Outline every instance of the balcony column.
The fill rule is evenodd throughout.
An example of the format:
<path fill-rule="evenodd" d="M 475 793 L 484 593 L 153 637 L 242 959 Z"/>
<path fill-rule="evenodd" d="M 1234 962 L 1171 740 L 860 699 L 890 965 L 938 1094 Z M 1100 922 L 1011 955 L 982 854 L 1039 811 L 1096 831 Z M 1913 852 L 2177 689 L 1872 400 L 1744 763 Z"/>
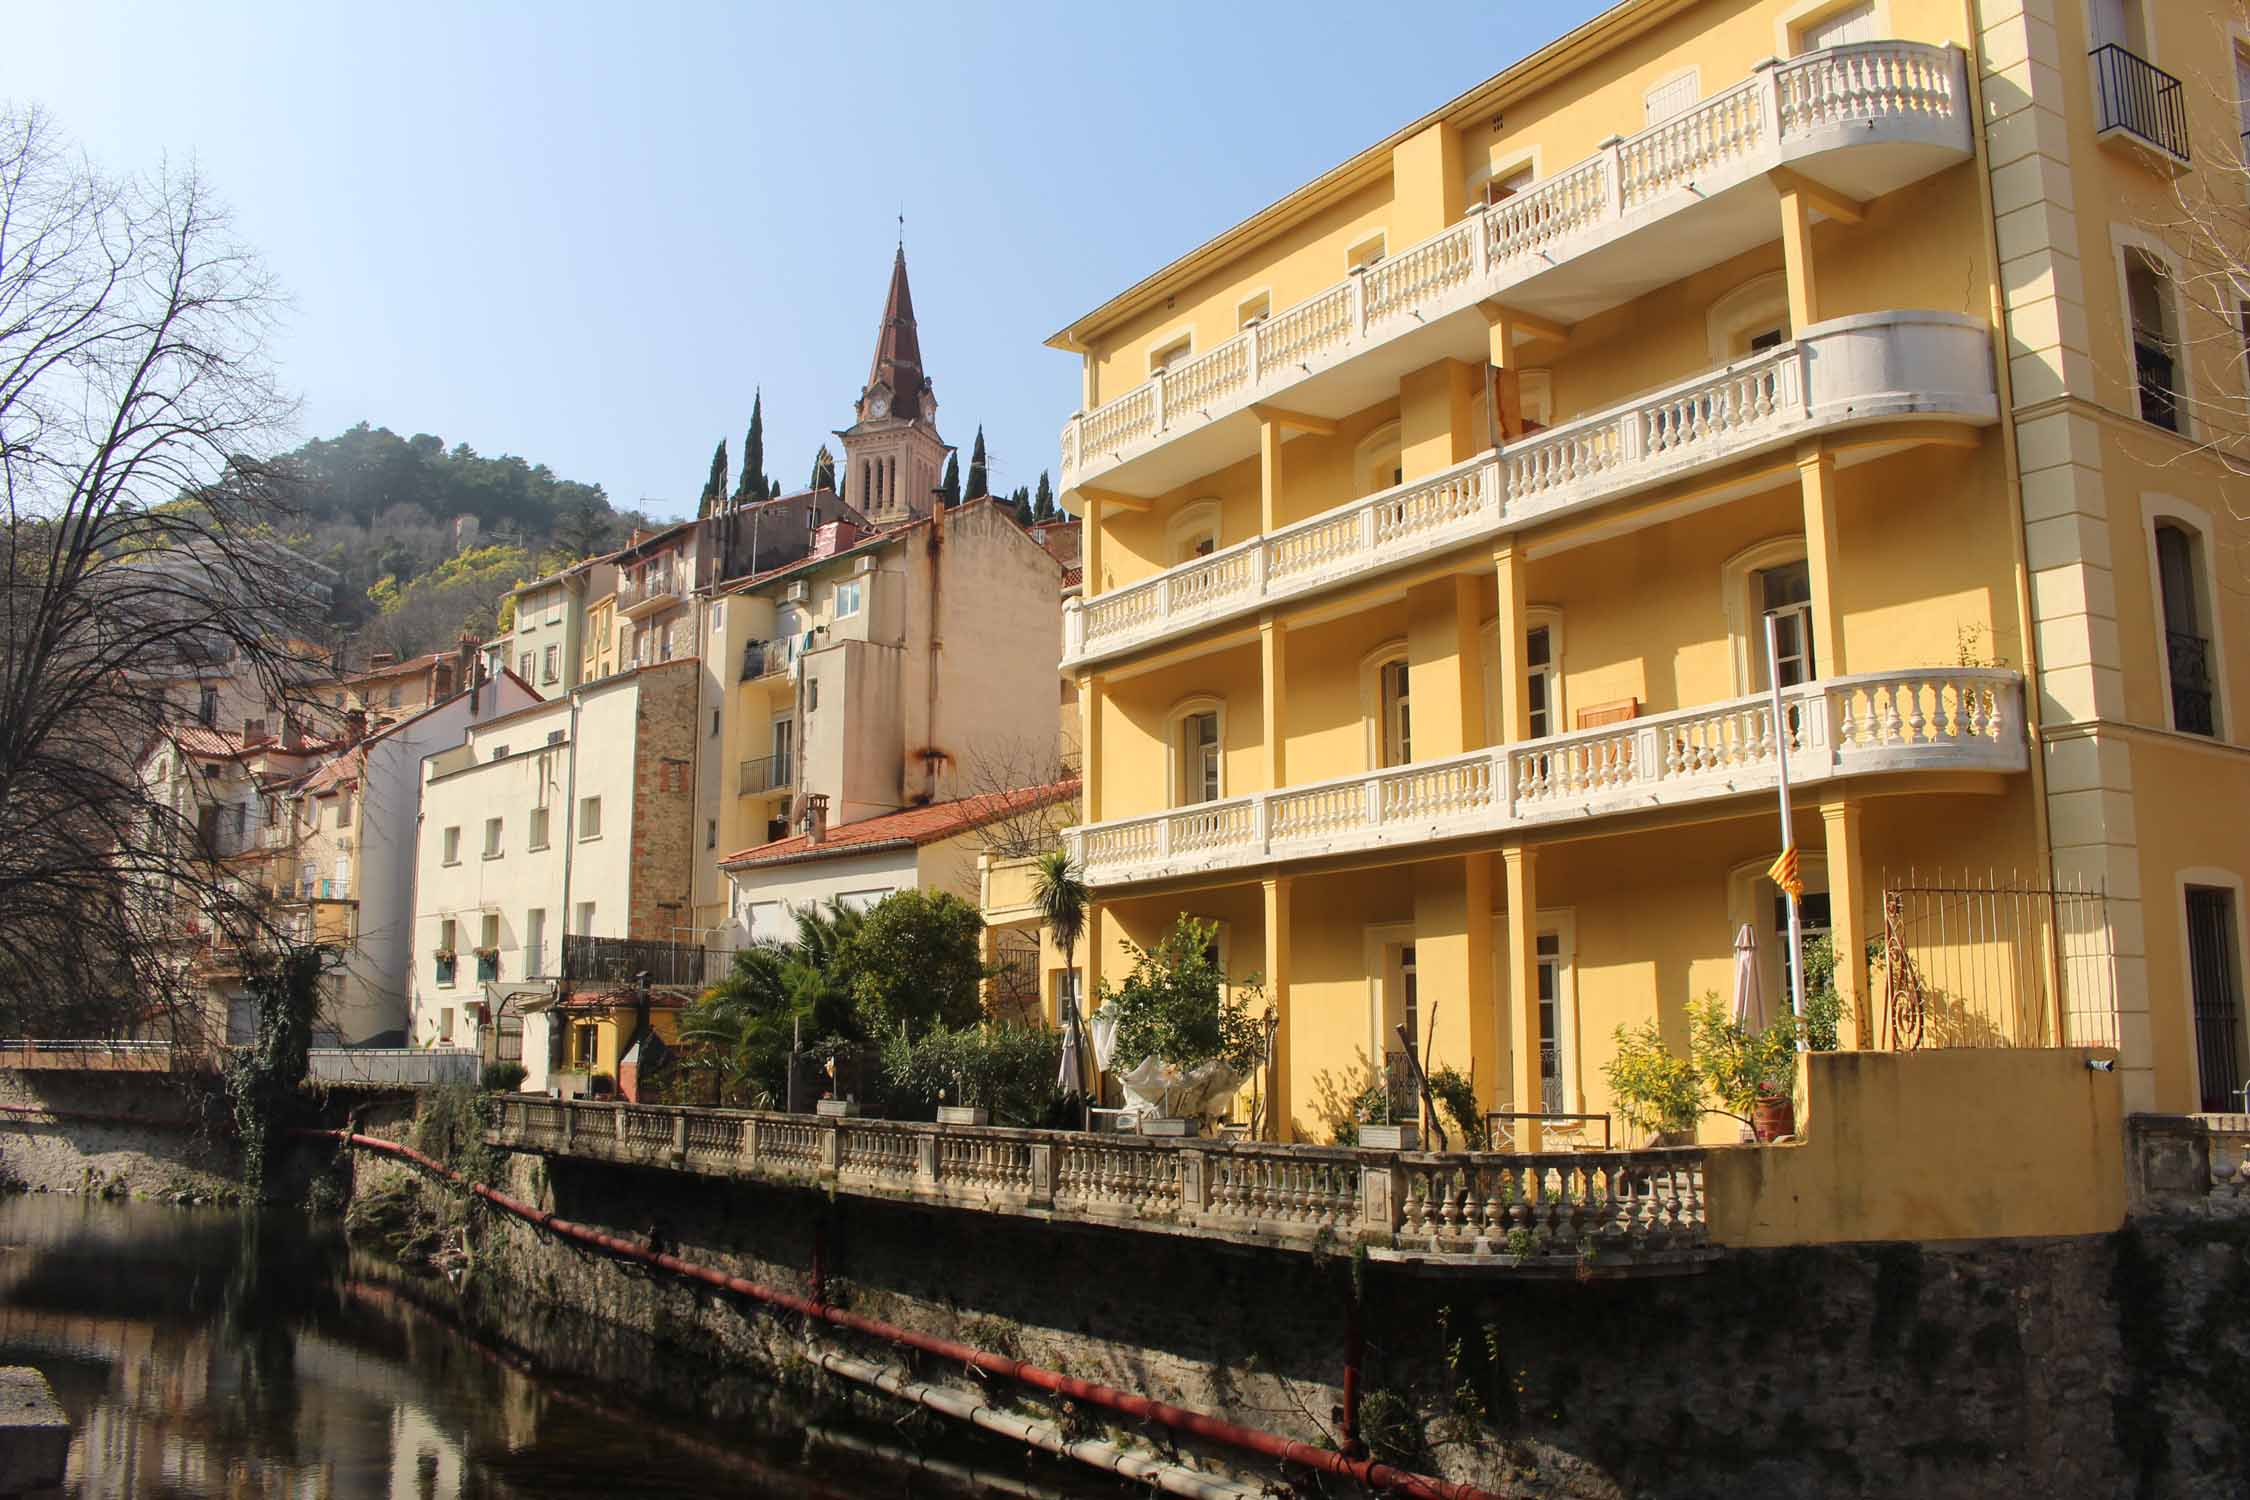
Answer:
<path fill-rule="evenodd" d="M 1491 447 L 1519 440 L 1524 433 L 1521 394 L 1521 357 L 1515 349 L 1517 321 L 1509 309 L 1489 302 L 1479 305 L 1488 323 L 1489 353 L 1493 384 L 1489 417 L 1491 428 Z"/>
<path fill-rule="evenodd" d="M 1097 823 L 1102 817 L 1103 748 L 1105 681 L 1100 673 L 1082 674 L 1078 681 L 1081 721 L 1080 770 L 1084 822 Z"/>
<path fill-rule="evenodd" d="M 987 1013 L 991 1012 L 992 1004 L 997 992 L 995 975 L 997 971 L 1000 956 L 999 943 L 999 928 L 990 924 L 982 924 L 979 929 L 978 938 L 980 962 L 987 977 L 980 981 L 981 998 Z"/>
<path fill-rule="evenodd" d="M 1261 660 L 1261 725 L 1266 786 L 1271 791 L 1287 786 L 1286 741 L 1287 707 L 1287 628 L 1280 619 L 1270 613 L 1261 617 L 1259 628 Z"/>
<path fill-rule="evenodd" d="M 1448 358 L 1402 376 L 1399 383 L 1402 478 L 1413 482 L 1447 469 L 1483 450 L 1484 431 L 1482 374 L 1473 363 Z"/>
<path fill-rule="evenodd" d="M 1102 569 L 1101 502 L 1082 492 L 1079 496 L 1082 546 L 1082 571 L 1081 598 L 1090 600 L 1102 590 Z"/>
<path fill-rule="evenodd" d="M 1416 863 L 1408 867 L 1412 885 L 1420 1035 L 1416 1041 L 1431 1073 L 1450 1067 L 1473 1077 L 1480 1107 L 1499 1097 L 1499 1060 L 1495 1054 L 1498 1032 L 1494 1002 L 1493 881 L 1491 855 L 1479 852 L 1459 858 Z M 1385 1051 L 1396 1045 L 1396 1036 L 1385 1036 Z"/>
<path fill-rule="evenodd" d="M 1500 850 L 1504 873 L 1507 932 L 1507 985 L 1513 1008 L 1513 1110 L 1534 1113 L 1542 1107 L 1543 1089 L 1541 1058 L 1543 1040 L 1540 1024 L 1537 975 L 1537 927 L 1536 850 L 1516 843 Z M 1534 1120 L 1516 1121 L 1515 1137 L 1519 1151 L 1539 1151 L 1543 1143 L 1541 1122 Z"/>
<path fill-rule="evenodd" d="M 1799 180 L 1790 174 L 1774 178 L 1779 201 L 1791 337 L 1803 337 L 1804 331 L 1818 321 L 1818 306 L 1811 241 L 1811 215 L 1814 205 Z"/>
<path fill-rule="evenodd" d="M 1284 425 L 1277 417 L 1260 413 L 1259 417 L 1258 442 L 1260 481 L 1260 511 L 1261 533 L 1269 535 L 1279 528 L 1279 501 Z"/>
<path fill-rule="evenodd" d="M 1836 956 L 1835 981 L 1842 1000 L 1842 1016 L 1852 1028 L 1852 1048 L 1865 1050 L 1873 1039 L 1874 1014 L 1865 952 L 1869 934 L 1868 905 L 1862 851 L 1862 804 L 1854 799 L 1836 799 L 1821 803 L 1832 926 L 1831 934 Z"/>
<path fill-rule="evenodd" d="M 1527 597 L 1526 560 L 1521 548 L 1504 544 L 1494 552 L 1498 600 L 1496 614 L 1499 691 L 1499 742 L 1512 745 L 1529 737 L 1529 676 L 1525 651 L 1527 631 Z"/>
<path fill-rule="evenodd" d="M 1290 1102 L 1289 1047 L 1292 1018 L 1290 1006 L 1290 972 L 1293 881 L 1288 877 L 1272 877 L 1261 880 L 1264 944 L 1262 977 L 1277 1025 L 1273 1034 L 1273 1053 L 1268 1071 L 1267 1116 L 1270 1122 L 1267 1137 L 1278 1142 L 1289 1138 Z"/>
<path fill-rule="evenodd" d="M 1837 483 L 1833 456 L 1818 441 L 1801 446 L 1797 456 L 1810 587 L 1815 671 L 1821 678 L 1841 675 L 1847 671 L 1843 643 L 1842 616 L 1837 586 L 1840 580 L 1840 556 Z M 1752 648 L 1763 652 L 1762 639 Z"/>

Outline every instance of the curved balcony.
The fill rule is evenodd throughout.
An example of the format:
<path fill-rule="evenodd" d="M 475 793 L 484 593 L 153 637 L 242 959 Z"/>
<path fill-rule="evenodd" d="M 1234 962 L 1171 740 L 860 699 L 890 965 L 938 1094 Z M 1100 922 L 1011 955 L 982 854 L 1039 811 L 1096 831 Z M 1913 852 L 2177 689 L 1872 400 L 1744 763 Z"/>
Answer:
<path fill-rule="evenodd" d="M 1981 669 L 1930 669 L 1834 677 L 1787 690 L 1779 739 L 1770 696 L 1764 694 L 1388 769 L 1073 828 L 1064 837 L 1091 885 L 1107 887 L 1385 849 L 1407 850 L 1445 841 L 1742 796 L 1774 788 L 1782 739 L 1793 787 L 1847 776 L 1924 771 L 2012 772 L 2026 770 L 2028 753 L 2019 674 Z"/>
<path fill-rule="evenodd" d="M 1077 669 L 1172 636 L 1334 588 L 1471 543 L 1608 502 L 1804 439 L 1908 417 L 1989 426 L 1998 416 L 1990 334 L 1983 323 L 1957 314 L 1908 311 L 1859 315 L 1816 324 L 1790 343 L 1507 445 L 1435 475 L 1400 485 L 1087 600 L 1067 602 L 1064 669 Z"/>
<path fill-rule="evenodd" d="M 1254 403 L 1272 401 L 1323 417 L 1343 417 L 1394 391 L 1399 375 L 1445 357 L 1486 359 L 1490 345 L 1478 303 L 1497 297 L 1522 312 L 1568 324 L 1773 240 L 1780 231 L 1765 173 L 1784 166 L 1846 197 L 1863 200 L 1891 192 L 1968 158 L 1973 151 L 1964 57 L 1955 47 L 1883 40 L 1838 46 L 1772 65 L 1677 116 L 1656 124 L 1332 286 L 1066 424 L 1061 436 L 1061 475 L 1065 489 L 1093 482 L 1123 494 L 1154 496 L 1255 452 Z"/>

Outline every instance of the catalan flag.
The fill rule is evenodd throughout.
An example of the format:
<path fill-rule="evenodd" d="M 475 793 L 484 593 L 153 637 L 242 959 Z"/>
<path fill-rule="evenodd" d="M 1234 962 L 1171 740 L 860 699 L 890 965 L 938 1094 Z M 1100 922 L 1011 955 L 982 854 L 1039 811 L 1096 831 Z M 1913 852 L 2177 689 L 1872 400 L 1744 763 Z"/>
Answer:
<path fill-rule="evenodd" d="M 1775 885 L 1794 899 L 1802 897 L 1803 889 L 1800 860 L 1797 848 L 1793 845 L 1784 850 L 1768 869 L 1768 875 Z"/>

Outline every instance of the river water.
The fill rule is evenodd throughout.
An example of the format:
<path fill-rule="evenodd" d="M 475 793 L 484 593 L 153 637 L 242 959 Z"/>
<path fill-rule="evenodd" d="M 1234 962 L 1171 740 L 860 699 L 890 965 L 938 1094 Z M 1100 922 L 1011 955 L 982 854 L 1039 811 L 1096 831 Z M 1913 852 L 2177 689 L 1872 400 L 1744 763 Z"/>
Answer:
<path fill-rule="evenodd" d="M 85 1500 L 441 1500 L 451 1497 L 830 1496 L 1118 1496 L 1120 1488 L 1049 1458 L 953 1433 L 775 1418 L 762 1427 L 715 1426 L 645 1409 L 583 1377 L 546 1378 L 513 1352 L 464 1335 L 445 1315 L 442 1288 L 404 1286 L 325 1228 L 292 1213 L 186 1209 L 33 1194 L 0 1198 L 0 1365 L 33 1365 L 45 1374 L 72 1417 L 75 1434 L 63 1496 Z"/>

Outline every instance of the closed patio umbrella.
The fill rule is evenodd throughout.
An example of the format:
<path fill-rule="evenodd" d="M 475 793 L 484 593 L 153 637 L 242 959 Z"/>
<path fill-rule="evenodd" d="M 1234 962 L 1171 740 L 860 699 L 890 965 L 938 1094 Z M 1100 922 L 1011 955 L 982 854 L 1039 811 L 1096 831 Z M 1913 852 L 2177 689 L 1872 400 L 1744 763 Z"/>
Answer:
<path fill-rule="evenodd" d="M 1747 1030 L 1763 1030 L 1768 1020 L 1762 986 L 1762 973 L 1757 950 L 1757 938 L 1753 925 L 1746 923 L 1739 928 L 1734 944 L 1735 962 L 1735 1019 Z"/>
<path fill-rule="evenodd" d="M 1058 1085 L 1068 1097 L 1084 1093 L 1084 1074 L 1077 1016 L 1075 1006 L 1068 1006 L 1064 1017 L 1061 1061 L 1058 1073 Z"/>

